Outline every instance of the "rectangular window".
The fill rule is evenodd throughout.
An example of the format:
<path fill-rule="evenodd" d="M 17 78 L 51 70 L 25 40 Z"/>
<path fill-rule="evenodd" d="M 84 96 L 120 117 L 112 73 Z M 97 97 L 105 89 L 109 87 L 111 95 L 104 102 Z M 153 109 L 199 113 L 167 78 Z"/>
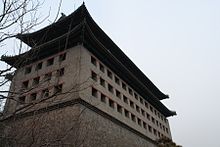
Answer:
<path fill-rule="evenodd" d="M 132 89 L 128 88 L 129 94 L 133 96 L 133 92 Z"/>
<path fill-rule="evenodd" d="M 101 94 L 101 102 L 106 103 L 106 96 L 103 94 Z"/>
<path fill-rule="evenodd" d="M 155 137 L 156 135 L 157 137 L 157 133 L 156 129 L 153 129 Z"/>
<path fill-rule="evenodd" d="M 54 61 L 54 58 L 51 58 L 47 60 L 47 66 L 49 66 L 53 65 Z"/>
<path fill-rule="evenodd" d="M 112 72 L 108 70 L 107 71 L 107 75 L 111 80 L 113 77 Z"/>
<path fill-rule="evenodd" d="M 98 91 L 94 88 L 92 86 L 92 96 L 96 97 L 97 99 L 98 97 Z"/>
<path fill-rule="evenodd" d="M 132 101 L 130 101 L 130 105 L 133 109 L 134 107 L 134 102 Z"/>
<path fill-rule="evenodd" d="M 143 104 L 143 98 L 140 98 L 140 103 Z"/>
<path fill-rule="evenodd" d="M 97 74 L 95 72 L 91 71 L 91 76 L 94 81 L 97 81 Z"/>
<path fill-rule="evenodd" d="M 132 121 L 136 122 L 136 118 L 135 115 L 131 114 L 131 117 Z"/>
<path fill-rule="evenodd" d="M 54 87 L 54 94 L 60 94 L 62 92 L 62 88 L 63 86 L 64 85 L 60 84 Z"/>
<path fill-rule="evenodd" d="M 28 85 L 29 81 L 24 81 L 22 84 L 22 88 L 28 88 Z"/>
<path fill-rule="evenodd" d="M 163 126 L 163 130 L 165 131 L 165 126 Z"/>
<path fill-rule="evenodd" d="M 155 125 L 155 120 L 152 116 L 151 119 L 151 120 Z"/>
<path fill-rule="evenodd" d="M 110 98 L 109 100 L 109 106 L 114 109 L 114 100 L 113 102 Z"/>
<path fill-rule="evenodd" d="M 142 126 L 141 125 L 141 119 L 137 118 L 138 122 L 138 125 Z"/>
<path fill-rule="evenodd" d="M 21 96 L 23 97 L 19 97 L 18 100 L 20 104 L 24 104 L 25 102 L 25 96 Z"/>
<path fill-rule="evenodd" d="M 40 78 L 41 77 L 37 77 L 33 79 L 33 84 L 32 85 L 34 86 L 39 84 Z"/>
<path fill-rule="evenodd" d="M 147 119 L 150 120 L 150 115 L 146 112 Z"/>
<path fill-rule="evenodd" d="M 47 73 L 46 75 L 45 73 L 44 80 L 48 81 L 51 80 L 52 74 L 53 73 Z"/>
<path fill-rule="evenodd" d="M 31 73 L 32 67 L 30 66 L 28 67 L 26 67 L 25 70 L 25 74 L 27 74 Z"/>
<path fill-rule="evenodd" d="M 105 80 L 101 78 L 100 79 L 100 86 L 101 84 L 104 88 L 105 86 Z"/>
<path fill-rule="evenodd" d="M 136 105 L 136 110 L 139 114 L 140 112 L 140 107 Z"/>
<path fill-rule="evenodd" d="M 66 53 L 62 53 L 64 54 L 60 54 L 59 57 L 59 62 L 61 62 L 65 60 L 66 58 Z"/>
<path fill-rule="evenodd" d="M 129 110 L 128 112 L 125 108 L 124 111 L 125 115 L 128 119 L 129 117 Z"/>
<path fill-rule="evenodd" d="M 145 102 L 145 107 L 148 108 L 148 104 L 149 103 Z"/>
<path fill-rule="evenodd" d="M 100 63 L 100 72 L 101 70 L 104 74 L 105 73 L 105 69 L 103 65 Z"/>
<path fill-rule="evenodd" d="M 113 88 L 113 86 L 109 84 L 108 85 L 108 91 L 112 93 L 114 93 Z"/>
<path fill-rule="evenodd" d="M 150 111 L 153 112 L 153 109 L 151 105 L 150 107 Z"/>
<path fill-rule="evenodd" d="M 97 66 L 97 62 L 95 58 L 92 56 L 91 57 L 91 63 L 95 66 Z"/>
<path fill-rule="evenodd" d="M 42 62 L 41 62 L 37 64 L 35 69 L 36 71 L 42 69 Z"/>
<path fill-rule="evenodd" d="M 142 108 L 141 110 L 141 114 L 144 116 L 145 116 L 145 112 Z"/>
<path fill-rule="evenodd" d="M 37 96 L 37 93 L 32 93 L 30 96 L 30 100 L 32 101 L 36 100 Z"/>
<path fill-rule="evenodd" d="M 169 133 L 168 128 L 166 128 L 166 132 Z"/>
<path fill-rule="evenodd" d="M 152 128 L 149 124 L 148 127 L 149 132 L 153 133 L 152 132 Z"/>
<path fill-rule="evenodd" d="M 117 89 L 116 92 L 116 96 L 121 99 L 121 94 Z"/>
<path fill-rule="evenodd" d="M 147 129 L 147 125 L 146 122 L 143 122 L 143 125 L 144 129 Z"/>
<path fill-rule="evenodd" d="M 159 123 L 156 119 L 156 125 L 159 126 Z"/>
<path fill-rule="evenodd" d="M 118 77 L 115 76 L 115 83 L 119 85 L 120 85 L 120 81 Z"/>
<path fill-rule="evenodd" d="M 124 94 L 123 97 L 123 101 L 128 104 L 128 99 Z"/>
<path fill-rule="evenodd" d="M 127 88 L 126 84 L 122 82 L 122 87 L 126 92 Z"/>
<path fill-rule="evenodd" d="M 135 100 L 136 98 L 138 101 L 138 97 L 137 93 L 134 93 Z"/>
<path fill-rule="evenodd" d="M 49 97 L 49 89 L 45 89 L 43 90 L 42 91 L 41 96 L 42 98 L 46 98 Z"/>
<path fill-rule="evenodd" d="M 154 109 L 154 114 L 157 115 L 157 111 L 155 110 Z"/>
<path fill-rule="evenodd" d="M 64 75 L 64 68 L 60 68 L 62 69 L 58 69 L 57 72 L 57 76 L 60 77 Z"/>
<path fill-rule="evenodd" d="M 122 114 L 122 106 L 121 106 L 117 104 L 117 111 Z"/>

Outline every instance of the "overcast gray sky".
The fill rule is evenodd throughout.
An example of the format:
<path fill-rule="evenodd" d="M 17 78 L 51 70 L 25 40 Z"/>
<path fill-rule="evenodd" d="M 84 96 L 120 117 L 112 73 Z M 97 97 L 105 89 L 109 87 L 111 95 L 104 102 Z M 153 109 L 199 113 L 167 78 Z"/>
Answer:
<path fill-rule="evenodd" d="M 98 24 L 109 36 L 127 55 L 146 75 L 160 89 L 166 94 L 169 94 L 170 98 L 162 101 L 171 109 L 177 111 L 177 116 L 169 118 L 173 140 L 185 147 L 220 147 L 219 135 L 220 129 L 220 116 L 219 112 L 220 98 L 220 44 L 220 0 L 125 0 L 85 0 L 86 6 L 93 18 Z M 82 0 L 63 1 L 61 11 L 68 15 L 74 11 L 82 2 Z M 51 6 L 51 18 L 53 18 L 59 1 L 47 0 L 42 10 L 48 10 L 48 6 Z"/>

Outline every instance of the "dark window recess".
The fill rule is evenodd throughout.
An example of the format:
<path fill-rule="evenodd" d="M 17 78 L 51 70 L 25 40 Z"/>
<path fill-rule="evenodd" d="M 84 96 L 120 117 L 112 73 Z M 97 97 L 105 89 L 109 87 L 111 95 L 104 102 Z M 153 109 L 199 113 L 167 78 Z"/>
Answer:
<path fill-rule="evenodd" d="M 166 128 L 166 132 L 169 133 L 168 128 Z"/>
<path fill-rule="evenodd" d="M 101 70 L 104 74 L 105 70 L 105 69 L 103 65 L 101 63 L 100 65 L 100 72 Z"/>
<path fill-rule="evenodd" d="M 151 105 L 150 108 L 151 112 L 153 112 L 153 107 Z"/>
<path fill-rule="evenodd" d="M 49 96 L 49 89 L 44 89 L 42 92 L 42 98 L 50 97 Z"/>
<path fill-rule="evenodd" d="M 120 85 L 120 81 L 118 77 L 115 76 L 115 84 L 116 82 L 119 86 Z"/>
<path fill-rule="evenodd" d="M 140 107 L 136 105 L 136 110 L 139 114 L 140 112 Z"/>
<path fill-rule="evenodd" d="M 161 129 L 162 129 L 162 125 L 163 124 L 159 123 Z"/>
<path fill-rule="evenodd" d="M 122 113 L 122 106 L 121 106 L 117 104 L 117 111 L 120 113 Z"/>
<path fill-rule="evenodd" d="M 107 75 L 111 80 L 113 77 L 112 72 L 108 70 L 107 71 Z"/>
<path fill-rule="evenodd" d="M 122 87 L 126 92 L 127 88 L 127 87 L 125 83 L 122 83 Z"/>
<path fill-rule="evenodd" d="M 156 125 L 159 126 L 159 123 L 156 119 Z"/>
<path fill-rule="evenodd" d="M 24 81 L 22 84 L 22 88 L 28 88 L 28 85 L 29 81 Z"/>
<path fill-rule="evenodd" d="M 92 86 L 92 96 L 96 97 L 97 99 L 98 97 L 98 91 L 94 88 Z"/>
<path fill-rule="evenodd" d="M 121 94 L 117 89 L 116 92 L 116 96 L 121 99 Z"/>
<path fill-rule="evenodd" d="M 142 126 L 141 125 L 141 119 L 138 118 L 137 121 L 138 119 L 138 125 Z"/>
<path fill-rule="evenodd" d="M 101 84 L 104 88 L 105 86 L 105 80 L 101 78 L 100 79 L 100 86 Z"/>
<path fill-rule="evenodd" d="M 141 114 L 144 116 L 145 116 L 145 112 L 142 108 L 141 110 Z"/>
<path fill-rule="evenodd" d="M 154 114 L 157 115 L 157 111 L 155 110 L 154 109 Z"/>
<path fill-rule="evenodd" d="M 59 56 L 59 60 L 60 62 L 65 60 L 66 58 L 66 53 L 61 54 Z"/>
<path fill-rule="evenodd" d="M 97 66 L 97 62 L 95 58 L 91 56 L 91 63 L 96 66 Z"/>
<path fill-rule="evenodd" d="M 37 96 L 37 93 L 32 93 L 30 96 L 30 100 L 32 101 L 36 100 Z"/>
<path fill-rule="evenodd" d="M 44 78 L 46 81 L 51 80 L 52 76 L 52 73 L 48 73 L 46 74 L 45 74 Z"/>
<path fill-rule="evenodd" d="M 125 108 L 124 110 L 125 116 L 129 118 L 129 110 L 128 112 Z"/>
<path fill-rule="evenodd" d="M 163 126 L 163 130 L 165 131 L 165 126 Z"/>
<path fill-rule="evenodd" d="M 146 122 L 143 122 L 143 125 L 144 129 L 148 129 L 147 128 Z"/>
<path fill-rule="evenodd" d="M 60 84 L 54 87 L 54 94 L 58 94 L 62 92 L 62 86 L 64 85 Z"/>
<path fill-rule="evenodd" d="M 130 101 L 130 105 L 133 109 L 134 107 L 134 102 L 132 101 Z"/>
<path fill-rule="evenodd" d="M 146 112 L 147 119 L 150 120 L 150 115 L 147 113 Z"/>
<path fill-rule="evenodd" d="M 132 89 L 128 88 L 129 94 L 133 96 L 133 92 Z"/>
<path fill-rule="evenodd" d="M 109 92 L 114 93 L 113 88 L 113 86 L 109 84 L 108 83 L 108 88 Z"/>
<path fill-rule="evenodd" d="M 143 100 L 144 99 L 140 98 L 140 103 L 143 104 Z"/>
<path fill-rule="evenodd" d="M 153 127 L 149 126 L 148 127 L 149 132 L 152 132 L 152 128 Z"/>
<path fill-rule="evenodd" d="M 155 120 L 152 116 L 151 119 L 152 121 L 155 125 Z"/>
<path fill-rule="evenodd" d="M 141 114 L 144 116 L 145 116 L 145 112 L 142 108 L 141 110 Z"/>
<path fill-rule="evenodd" d="M 153 129 L 155 137 L 156 135 L 157 137 L 157 133 L 156 129 Z"/>
<path fill-rule="evenodd" d="M 127 97 L 123 95 L 123 101 L 128 104 L 128 98 Z"/>
<path fill-rule="evenodd" d="M 135 115 L 131 114 L 131 117 L 132 121 L 136 122 L 136 118 Z"/>
<path fill-rule="evenodd" d="M 91 78 L 95 81 L 97 81 L 97 74 L 95 72 L 91 71 Z"/>
<path fill-rule="evenodd" d="M 53 65 L 54 61 L 54 58 L 51 58 L 47 60 L 47 66 L 49 66 Z"/>
<path fill-rule="evenodd" d="M 139 100 L 138 99 L 138 96 L 135 92 L 134 95 L 135 99 Z"/>
<path fill-rule="evenodd" d="M 33 86 L 36 85 L 38 85 L 40 80 L 40 77 L 37 77 L 33 79 Z"/>
<path fill-rule="evenodd" d="M 26 67 L 25 70 L 25 74 L 27 74 L 31 73 L 32 67 L 30 66 L 28 67 Z"/>
<path fill-rule="evenodd" d="M 149 103 L 145 102 L 145 107 L 148 108 L 148 104 Z"/>
<path fill-rule="evenodd" d="M 106 96 L 103 94 L 101 94 L 101 102 L 106 103 Z"/>
<path fill-rule="evenodd" d="M 57 70 L 57 76 L 63 76 L 64 74 L 64 68 L 60 68 L 62 69 Z"/>
<path fill-rule="evenodd" d="M 158 137 L 161 137 L 161 135 L 159 131 L 158 133 Z"/>
<path fill-rule="evenodd" d="M 25 102 L 25 96 L 20 97 L 18 99 L 20 104 L 24 104 Z"/>
<path fill-rule="evenodd" d="M 41 62 L 37 64 L 35 69 L 36 71 L 42 69 L 42 62 Z"/>
<path fill-rule="evenodd" d="M 109 106 L 112 108 L 114 108 L 114 100 L 113 102 L 110 98 L 109 101 Z"/>

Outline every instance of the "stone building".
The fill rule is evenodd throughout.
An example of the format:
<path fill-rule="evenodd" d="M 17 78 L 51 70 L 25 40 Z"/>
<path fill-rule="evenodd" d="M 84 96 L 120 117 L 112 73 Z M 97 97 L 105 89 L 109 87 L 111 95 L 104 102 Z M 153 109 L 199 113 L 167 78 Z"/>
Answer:
<path fill-rule="evenodd" d="M 18 146 L 91 146 L 140 147 L 156 147 L 156 140 L 162 137 L 166 137 L 172 139 L 169 124 L 167 117 L 176 115 L 175 111 L 171 111 L 160 101 L 169 97 L 159 90 L 123 52 L 104 32 L 94 21 L 83 3 L 75 12 L 67 16 L 63 15 L 57 22 L 35 32 L 27 34 L 20 34 L 16 37 L 32 48 L 29 51 L 17 56 L 3 56 L 2 60 L 17 69 L 11 83 L 9 95 L 5 107 L 3 120 L 7 125 L 4 130 L 5 137 L 12 138 L 6 145 L 15 144 Z"/>

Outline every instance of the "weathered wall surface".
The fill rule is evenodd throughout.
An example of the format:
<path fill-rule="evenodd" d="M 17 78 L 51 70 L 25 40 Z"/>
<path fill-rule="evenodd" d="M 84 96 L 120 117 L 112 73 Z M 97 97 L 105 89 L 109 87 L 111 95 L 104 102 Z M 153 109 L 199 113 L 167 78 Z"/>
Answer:
<path fill-rule="evenodd" d="M 60 146 L 83 147 L 156 147 L 153 141 L 142 137 L 138 135 L 118 124 L 114 122 L 107 117 L 99 114 L 93 110 L 89 109 L 81 104 L 75 104 L 75 105 L 62 108 L 47 112 L 16 120 L 11 120 L 7 122 L 7 126 L 4 131 L 6 139 L 3 146 L 31 147 L 46 146 Z"/>

